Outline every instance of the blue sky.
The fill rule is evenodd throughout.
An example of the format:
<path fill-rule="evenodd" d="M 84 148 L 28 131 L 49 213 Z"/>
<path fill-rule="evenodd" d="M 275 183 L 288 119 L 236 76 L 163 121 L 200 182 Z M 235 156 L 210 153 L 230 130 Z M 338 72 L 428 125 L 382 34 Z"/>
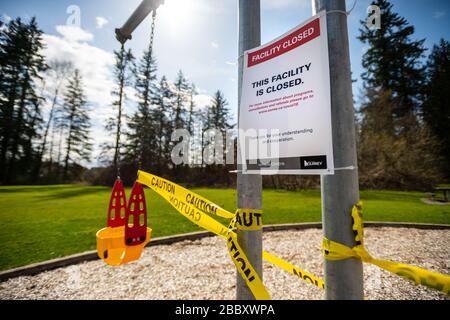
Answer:
<path fill-rule="evenodd" d="M 159 10 L 156 25 L 155 52 L 158 63 L 158 74 L 173 80 L 178 70 L 182 69 L 187 77 L 201 90 L 197 102 L 201 106 L 208 102 L 208 96 L 218 89 L 223 91 L 235 115 L 237 110 L 237 0 L 166 0 L 166 5 Z M 78 60 L 78 67 L 84 69 L 85 83 L 89 87 L 88 96 L 92 101 L 94 112 L 94 135 L 97 143 L 107 138 L 102 129 L 105 117 L 111 112 L 110 101 L 110 91 L 112 84 L 109 73 L 113 61 L 111 52 L 119 47 L 114 37 L 114 28 L 121 26 L 141 0 L 19 0 L 9 1 L 1 0 L 0 5 L 0 14 L 3 20 L 20 16 L 25 18 L 36 16 L 40 26 L 47 35 L 45 39 L 48 43 L 48 55 L 53 58 L 62 57 Z M 393 2 L 394 10 L 415 26 L 415 39 L 426 39 L 425 45 L 428 49 L 441 38 L 450 39 L 450 0 L 398 0 Z M 261 0 L 262 12 L 262 43 L 267 42 L 291 29 L 311 16 L 311 0 Z M 357 39 L 360 18 L 365 19 L 369 0 L 357 0 L 356 5 L 348 19 L 349 37 L 353 78 L 359 80 L 354 84 L 353 93 L 357 98 L 361 85 L 359 78 L 361 71 L 361 57 L 365 49 Z M 148 18 L 133 35 L 133 40 L 126 44 L 138 57 L 148 42 L 150 23 Z M 66 11 L 70 5 L 77 5 L 81 11 L 81 31 L 63 29 L 69 16 Z M 347 0 L 347 9 L 353 6 L 354 0 Z M 133 107 L 131 103 L 128 112 L 132 112 Z"/>

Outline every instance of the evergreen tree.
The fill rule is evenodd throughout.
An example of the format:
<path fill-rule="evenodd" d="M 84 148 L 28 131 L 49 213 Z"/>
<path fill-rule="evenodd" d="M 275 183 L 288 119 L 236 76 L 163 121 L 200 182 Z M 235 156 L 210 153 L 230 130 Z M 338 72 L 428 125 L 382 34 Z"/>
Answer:
<path fill-rule="evenodd" d="M 154 166 L 158 148 L 157 143 L 157 131 L 154 124 L 154 114 L 152 109 L 157 102 L 156 95 L 157 90 L 156 83 L 156 61 L 152 56 L 152 52 L 149 48 L 144 54 L 138 65 L 136 72 L 135 70 L 136 80 L 135 87 L 138 98 L 138 106 L 137 110 L 128 122 L 129 131 L 127 134 L 127 140 L 126 153 L 130 161 L 138 161 L 144 170 L 147 170 Z"/>
<path fill-rule="evenodd" d="M 224 150 L 221 152 L 226 152 L 225 147 L 226 131 L 234 127 L 234 125 L 230 124 L 231 116 L 230 111 L 228 107 L 228 103 L 224 97 L 223 93 L 219 90 L 217 90 L 212 98 L 211 105 L 207 107 L 203 114 L 204 130 L 213 129 L 218 130 L 215 132 L 220 132 L 221 136 L 217 137 L 224 142 L 223 145 Z M 203 157 L 205 156 L 204 151 L 206 146 L 211 143 L 211 137 L 206 137 L 204 133 L 202 151 Z M 212 157 L 211 159 L 203 159 L 203 161 L 207 163 L 212 161 Z"/>
<path fill-rule="evenodd" d="M 34 139 L 38 138 L 38 129 L 42 122 L 41 111 L 42 98 L 36 93 L 36 81 L 40 79 L 40 73 L 46 69 L 46 64 L 41 52 L 44 46 L 42 39 L 42 32 L 38 27 L 36 19 L 32 18 L 28 24 L 24 23 L 19 17 L 9 22 L 5 27 L 0 30 L 0 154 L 0 180 L 9 183 L 15 182 L 18 166 L 23 174 L 30 175 L 31 162 L 36 153 L 33 147 Z"/>
<path fill-rule="evenodd" d="M 189 92 L 190 88 L 188 81 L 181 70 L 179 70 L 177 77 L 174 83 L 175 90 L 174 94 L 173 113 L 174 117 L 173 118 L 173 129 L 179 129 L 186 128 L 187 120 L 186 116 L 187 112 L 186 104 L 188 103 L 190 94 Z"/>
<path fill-rule="evenodd" d="M 369 47 L 363 57 L 363 66 L 366 70 L 362 75 L 366 97 L 361 106 L 360 112 L 361 116 L 358 141 L 358 147 L 360 182 L 364 187 L 375 188 L 393 188 L 410 189 L 427 188 L 440 179 L 440 173 L 437 166 L 436 141 L 418 117 L 424 90 L 425 70 L 420 61 L 424 53 L 423 40 L 411 40 L 415 28 L 393 11 L 393 6 L 388 0 L 379 0 L 372 3 L 380 7 L 381 14 L 381 29 L 369 29 L 362 20 L 359 39 Z"/>
<path fill-rule="evenodd" d="M 197 90 L 195 84 L 191 84 L 189 88 L 189 106 L 187 122 L 187 130 L 190 132 L 191 136 L 194 132 L 194 124 L 197 117 L 197 113 L 195 110 L 196 105 L 194 99 L 195 95 L 197 95 Z"/>
<path fill-rule="evenodd" d="M 402 118 L 408 118 L 416 113 L 419 103 L 420 96 L 418 93 L 423 84 L 424 76 L 424 68 L 420 62 L 425 50 L 423 47 L 424 40 L 412 40 L 411 37 L 414 33 L 414 27 L 409 24 L 406 19 L 400 16 L 393 11 L 393 6 L 388 0 L 378 0 L 371 3 L 380 7 L 381 15 L 381 29 L 369 29 L 365 21 L 361 21 L 361 26 L 359 39 L 368 46 L 367 52 L 363 56 L 363 65 L 365 72 L 361 75 L 366 89 L 377 90 L 384 92 L 390 91 L 395 105 L 393 109 L 393 116 L 395 120 L 399 120 L 398 125 L 399 130 L 405 128 L 408 124 L 401 123 Z"/>
<path fill-rule="evenodd" d="M 80 160 L 84 160 L 88 161 L 92 150 L 92 145 L 89 138 L 90 120 L 87 107 L 87 102 L 83 90 L 82 79 L 78 69 L 75 69 L 73 78 L 69 79 L 64 100 L 63 111 L 63 120 L 62 125 L 67 131 L 65 155 L 63 177 L 63 181 L 68 181 L 69 177 L 69 163 L 74 167 L 78 165 Z"/>
<path fill-rule="evenodd" d="M 175 81 L 173 84 L 173 100 L 171 103 L 171 125 L 169 137 L 171 138 L 175 130 L 182 129 L 187 129 L 188 115 L 189 92 L 190 88 L 188 81 L 181 70 L 179 70 Z M 173 178 L 177 180 L 182 177 L 185 178 L 188 170 L 186 163 L 182 165 L 173 165 Z M 169 149 L 173 151 L 173 147 L 177 145 L 180 141 L 171 141 L 169 145 Z"/>
<path fill-rule="evenodd" d="M 230 111 L 228 107 L 228 103 L 224 97 L 223 93 L 218 89 L 213 96 L 212 103 L 209 109 L 209 119 L 210 123 L 208 127 L 217 129 L 224 133 L 229 129 L 233 128 L 235 125 L 230 124 L 231 116 Z"/>
<path fill-rule="evenodd" d="M 449 96 L 450 88 L 450 43 L 442 38 L 439 45 L 435 45 L 428 60 L 427 67 L 427 83 L 425 89 L 425 99 L 422 108 L 422 114 L 426 123 L 440 142 L 442 159 L 442 165 L 446 178 L 450 180 L 450 100 Z"/>
<path fill-rule="evenodd" d="M 123 107 L 126 97 L 125 92 L 125 88 L 131 84 L 132 67 L 134 60 L 131 50 L 126 51 L 122 46 L 121 51 L 114 51 L 116 62 L 114 70 L 114 76 L 116 83 L 116 88 L 112 91 L 112 95 L 115 99 L 113 103 L 114 108 L 117 108 L 117 115 L 108 119 L 105 129 L 109 132 L 115 134 L 115 140 L 114 144 L 108 144 L 103 145 L 104 152 L 108 153 L 109 151 L 114 150 L 113 161 L 113 165 L 117 168 L 120 161 L 121 149 L 124 143 L 120 141 L 120 138 L 123 133 L 122 121 L 123 117 Z"/>
<path fill-rule="evenodd" d="M 191 83 L 189 90 L 189 103 L 187 119 L 187 129 L 191 135 L 190 146 L 190 164 L 195 165 L 200 165 L 202 160 L 202 153 L 203 147 L 202 140 L 202 136 L 198 137 L 195 129 L 202 130 L 203 121 L 202 112 L 197 110 L 197 106 L 195 102 L 195 97 L 198 93 L 195 84 Z"/>
<path fill-rule="evenodd" d="M 167 164 L 170 160 L 169 139 L 170 124 L 168 116 L 168 111 L 174 98 L 173 92 L 171 89 L 166 77 L 164 75 L 160 80 L 156 97 L 156 107 L 153 112 L 154 116 L 155 127 L 157 131 L 157 135 L 156 136 L 158 140 L 157 143 L 158 147 L 157 162 L 157 172 L 160 174 L 164 172 L 167 168 Z"/>
<path fill-rule="evenodd" d="M 15 112 L 15 105 L 19 95 L 21 66 L 21 54 L 24 49 L 19 43 L 23 43 L 25 25 L 22 22 L 20 18 L 18 18 L 9 22 L 6 27 L 0 28 L 0 128 L 1 132 L 0 167 L 0 181 L 6 181 L 7 164 L 9 159 L 10 153 L 12 134 L 14 127 L 13 121 Z"/>

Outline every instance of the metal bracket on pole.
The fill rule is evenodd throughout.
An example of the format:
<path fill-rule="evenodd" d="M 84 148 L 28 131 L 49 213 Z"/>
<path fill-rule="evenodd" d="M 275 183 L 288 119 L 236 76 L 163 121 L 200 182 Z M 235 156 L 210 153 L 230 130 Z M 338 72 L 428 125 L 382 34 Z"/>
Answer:
<path fill-rule="evenodd" d="M 164 0 L 143 0 L 126 22 L 121 28 L 115 29 L 116 37 L 119 42 L 123 44 L 128 40 L 132 39 L 132 34 L 134 31 L 142 22 L 152 11 L 156 11 L 160 5 L 164 4 Z"/>

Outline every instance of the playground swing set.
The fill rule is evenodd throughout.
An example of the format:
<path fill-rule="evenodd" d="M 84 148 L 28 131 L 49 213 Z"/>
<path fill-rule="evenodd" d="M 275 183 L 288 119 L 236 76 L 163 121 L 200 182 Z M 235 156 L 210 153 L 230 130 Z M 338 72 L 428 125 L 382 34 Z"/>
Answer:
<path fill-rule="evenodd" d="M 109 201 L 107 220 L 107 226 L 96 233 L 98 256 L 111 266 L 116 266 L 131 262 L 139 259 L 145 246 L 150 242 L 152 231 L 147 225 L 147 209 L 143 183 L 148 186 L 168 201 L 172 198 L 172 190 L 165 190 L 155 182 L 159 181 L 164 185 L 175 185 L 167 180 L 138 170 L 139 175 L 132 188 L 130 196 L 127 200 L 123 183 L 120 177 L 120 168 L 118 162 L 120 135 L 120 121 L 116 139 L 116 146 L 114 163 L 117 171 L 117 175 Z M 231 219 L 228 228 L 207 215 L 199 214 L 198 221 L 191 217 L 177 207 L 176 202 L 171 204 L 193 222 L 213 233 L 227 239 L 229 255 L 256 299 L 270 299 L 270 296 L 258 275 L 253 268 L 238 243 L 235 229 L 258 230 L 261 226 L 258 219 L 251 219 L 258 223 L 246 226 L 244 217 L 261 217 L 262 212 L 252 209 L 240 209 L 234 214 L 223 209 L 201 196 L 189 193 L 198 198 L 200 202 L 217 210 L 216 215 Z M 329 260 L 341 260 L 351 258 L 357 258 L 419 284 L 436 289 L 448 295 L 450 287 L 450 276 L 416 267 L 391 261 L 374 258 L 367 252 L 363 244 L 363 225 L 360 202 L 352 207 L 353 228 L 357 245 L 351 248 L 339 243 L 324 238 L 322 246 L 325 258 Z M 124 43 L 131 38 L 131 34 L 142 21 L 153 11 L 149 49 L 150 55 L 152 51 L 155 26 L 156 10 L 165 0 L 144 0 L 134 12 L 121 29 L 116 29 L 116 38 L 122 45 L 124 51 Z M 265 251 L 263 251 L 263 259 L 284 270 L 320 288 L 325 288 L 324 281 L 293 265 Z M 190 191 L 177 185 L 178 195 L 173 195 L 184 198 Z M 140 169 L 143 155 L 141 151 L 138 168 Z M 186 204 L 186 208 L 191 208 L 191 204 Z"/>
<path fill-rule="evenodd" d="M 147 209 L 145 195 L 143 185 L 136 181 L 132 188 L 129 200 L 127 202 L 125 191 L 122 180 L 120 178 L 120 170 L 117 157 L 119 152 L 120 134 L 120 127 L 119 127 L 116 146 L 116 156 L 115 161 L 117 173 L 117 178 L 114 184 L 110 198 L 108 207 L 107 226 L 98 231 L 96 235 L 98 256 L 108 265 L 117 266 L 139 259 L 144 248 L 150 242 L 152 229 L 147 226 Z M 142 21 L 153 11 L 149 49 L 151 55 L 153 44 L 156 15 L 156 10 L 163 2 L 163 0 L 154 0 L 152 1 L 143 1 L 124 25 L 121 29 L 116 29 L 116 38 L 121 44 L 121 50 L 124 51 L 124 43 L 131 38 L 131 34 Z M 139 162 L 139 169 L 141 165 L 142 153 Z"/>

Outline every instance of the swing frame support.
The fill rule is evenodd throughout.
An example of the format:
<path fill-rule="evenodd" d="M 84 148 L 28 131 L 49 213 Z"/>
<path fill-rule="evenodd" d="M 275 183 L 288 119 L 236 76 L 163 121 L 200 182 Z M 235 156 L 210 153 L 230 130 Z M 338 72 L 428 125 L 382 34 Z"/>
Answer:
<path fill-rule="evenodd" d="M 164 0 L 143 0 L 121 28 L 115 29 L 116 38 L 122 45 L 128 40 L 132 40 L 132 34 L 134 31 L 151 12 L 156 12 L 160 5 L 164 4 Z"/>

